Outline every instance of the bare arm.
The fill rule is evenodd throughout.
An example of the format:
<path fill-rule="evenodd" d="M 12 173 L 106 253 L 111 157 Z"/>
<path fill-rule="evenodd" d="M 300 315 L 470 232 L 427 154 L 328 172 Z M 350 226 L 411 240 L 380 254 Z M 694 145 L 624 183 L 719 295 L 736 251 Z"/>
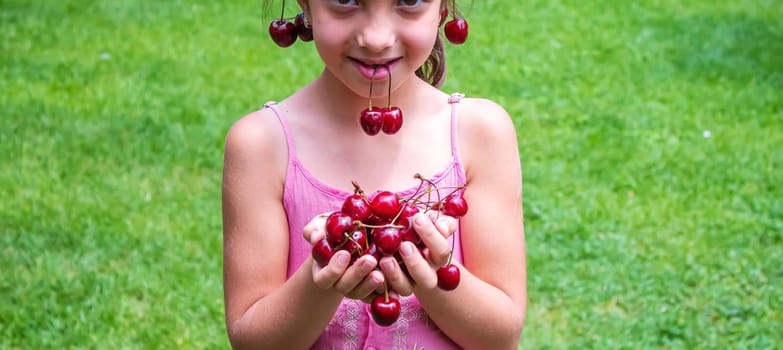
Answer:
<path fill-rule="evenodd" d="M 448 233 L 438 231 L 431 221 L 416 227 L 422 238 L 429 237 L 433 264 L 414 254 L 404 259 L 415 281 L 414 292 L 432 319 L 447 335 L 464 348 L 473 349 L 516 349 L 524 322 L 526 305 L 526 276 L 524 234 L 522 218 L 522 180 L 515 128 L 507 114 L 501 107 L 484 100 L 474 101 L 462 111 L 459 130 L 462 156 L 465 162 L 468 181 L 464 196 L 471 207 L 460 223 L 464 262 L 461 268 L 461 281 L 457 289 L 446 292 L 437 288 L 433 269 L 443 262 L 448 252 L 441 240 Z"/>
<path fill-rule="evenodd" d="M 307 260 L 297 272 L 286 282 L 286 274 L 289 244 L 287 220 L 282 205 L 282 195 L 287 157 L 284 139 L 278 125 L 270 124 L 277 121 L 273 115 L 263 115 L 264 111 L 239 120 L 228 133 L 225 148 L 223 183 L 224 285 L 227 331 L 232 346 L 236 349 L 255 348 L 279 348 L 296 349 L 309 347 L 323 330 L 335 311 L 342 297 L 340 293 L 319 288 L 312 279 L 312 260 Z"/>

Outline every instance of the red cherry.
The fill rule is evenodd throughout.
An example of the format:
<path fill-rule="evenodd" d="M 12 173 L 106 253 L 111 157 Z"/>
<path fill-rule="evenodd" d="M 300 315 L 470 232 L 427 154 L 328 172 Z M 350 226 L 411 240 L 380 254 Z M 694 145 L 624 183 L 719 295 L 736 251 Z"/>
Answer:
<path fill-rule="evenodd" d="M 403 121 L 403 115 L 401 110 L 397 107 L 391 107 L 387 108 L 383 108 L 381 113 L 383 118 L 382 129 L 384 133 L 391 135 L 397 133 L 400 129 L 402 125 Z"/>
<path fill-rule="evenodd" d="M 371 306 L 371 313 L 374 321 L 379 325 L 385 327 L 389 326 L 395 323 L 398 318 L 399 318 L 401 307 L 399 300 L 397 298 L 380 295 L 373 299 Z"/>
<path fill-rule="evenodd" d="M 370 208 L 375 215 L 383 219 L 392 220 L 402 209 L 402 205 L 400 202 L 399 197 L 396 193 L 389 191 L 381 191 L 375 195 L 370 203 Z"/>
<path fill-rule="evenodd" d="M 277 19 L 272 21 L 269 27 L 269 33 L 271 37 L 276 44 L 281 47 L 287 47 L 292 45 L 296 40 L 298 35 L 296 25 L 290 21 L 286 19 Z"/>
<path fill-rule="evenodd" d="M 407 241 L 415 243 L 419 243 L 421 239 L 418 234 L 413 227 L 412 216 L 419 212 L 418 208 L 409 204 L 404 205 L 399 217 L 395 222 L 395 224 L 404 227 L 400 230 L 402 241 Z"/>
<path fill-rule="evenodd" d="M 384 119 L 383 118 L 382 109 L 378 107 L 370 107 L 362 111 L 360 115 L 360 124 L 365 133 L 372 136 L 377 134 L 381 131 L 383 124 Z"/>
<path fill-rule="evenodd" d="M 463 18 L 454 18 L 446 23 L 444 28 L 445 36 L 451 43 L 456 44 L 461 44 L 465 42 L 467 38 L 468 34 L 468 25 L 467 21 Z"/>
<path fill-rule="evenodd" d="M 407 204 L 403 205 L 402 211 L 399 216 L 400 220 L 402 218 L 410 218 L 419 212 L 419 209 L 414 205 L 409 203 L 405 203 Z"/>
<path fill-rule="evenodd" d="M 402 241 L 402 236 L 398 228 L 391 226 L 382 227 L 374 229 L 372 233 L 372 241 L 377 247 L 379 251 L 386 255 L 392 255 L 397 252 Z"/>
<path fill-rule="evenodd" d="M 411 242 L 415 244 L 421 242 L 421 238 L 416 231 L 413 226 L 411 218 L 403 218 L 396 221 L 396 225 L 405 226 L 400 231 L 401 241 L 406 241 Z"/>
<path fill-rule="evenodd" d="M 330 243 L 336 246 L 341 244 L 346 241 L 346 234 L 351 233 L 355 226 L 352 217 L 339 211 L 336 211 L 329 215 L 326 220 L 325 227 L 327 235 L 326 236 Z"/>
<path fill-rule="evenodd" d="M 443 7 L 440 12 L 440 19 L 439 26 L 442 26 L 445 22 L 447 20 L 448 14 L 448 9 L 445 7 Z"/>
<path fill-rule="evenodd" d="M 461 217 L 465 215 L 468 210 L 468 206 L 467 201 L 463 198 L 461 193 L 452 193 L 446 197 L 442 206 L 442 212 L 446 215 L 454 217 Z"/>
<path fill-rule="evenodd" d="M 358 194 L 352 194 L 347 197 L 344 201 L 341 210 L 342 212 L 351 216 L 354 220 L 363 221 L 367 220 L 372 214 L 369 203 L 364 195 Z"/>
<path fill-rule="evenodd" d="M 401 240 L 402 241 L 406 241 L 411 242 L 415 244 L 421 242 L 421 238 L 415 230 L 412 225 L 410 225 L 405 228 L 400 230 Z M 411 220 L 409 219 L 404 219 L 407 220 Z"/>
<path fill-rule="evenodd" d="M 452 264 L 448 264 L 441 267 L 436 271 L 437 277 L 437 283 L 439 288 L 446 291 L 450 291 L 455 289 L 459 285 L 460 279 L 460 270 L 456 265 Z"/>
<path fill-rule="evenodd" d="M 375 243 L 371 243 L 368 248 L 364 250 L 362 254 L 364 255 L 368 255 L 373 256 L 378 262 L 384 256 L 382 252 L 378 249 L 376 244 Z"/>
<path fill-rule="evenodd" d="M 312 256 L 315 261 L 322 267 L 326 266 L 334 254 L 334 249 L 329 243 L 325 236 L 324 238 L 316 243 L 312 248 Z"/>
<path fill-rule="evenodd" d="M 368 219 L 362 221 L 362 224 L 363 223 L 370 226 L 382 226 L 387 225 L 391 223 L 391 219 L 384 219 L 379 217 L 375 215 L 371 215 Z"/>
<path fill-rule="evenodd" d="M 354 246 L 350 250 L 361 254 L 368 245 L 367 235 L 365 230 L 362 228 L 356 228 L 349 234 L 350 242 L 348 245 Z"/>
<path fill-rule="evenodd" d="M 305 27 L 304 22 L 304 13 L 300 13 L 295 17 L 295 21 L 294 21 L 298 35 L 299 39 L 305 42 L 308 42 L 313 40 L 312 28 Z"/>

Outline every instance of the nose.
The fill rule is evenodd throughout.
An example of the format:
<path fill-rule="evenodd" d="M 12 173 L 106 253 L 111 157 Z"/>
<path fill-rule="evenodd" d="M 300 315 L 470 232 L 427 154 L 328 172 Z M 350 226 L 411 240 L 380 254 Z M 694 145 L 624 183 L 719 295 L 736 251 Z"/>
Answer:
<path fill-rule="evenodd" d="M 393 46 L 396 40 L 396 29 L 393 22 L 390 18 L 391 16 L 381 14 L 370 16 L 363 26 L 358 30 L 356 38 L 357 44 L 361 47 L 366 49 L 371 52 L 381 52 Z"/>

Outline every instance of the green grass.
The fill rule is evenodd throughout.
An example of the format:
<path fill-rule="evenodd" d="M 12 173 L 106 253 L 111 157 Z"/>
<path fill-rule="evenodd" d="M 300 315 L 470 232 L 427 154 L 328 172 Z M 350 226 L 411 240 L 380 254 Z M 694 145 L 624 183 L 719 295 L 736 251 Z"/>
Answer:
<path fill-rule="evenodd" d="M 619 1 L 598 5 L 588 1 L 525 2 L 485 0 L 466 9 L 472 32 L 466 46 L 448 46 L 450 76 L 443 90 L 493 98 L 508 108 L 518 128 L 524 174 L 529 296 L 528 318 L 520 349 L 618 349 L 774 349 L 783 346 L 783 164 L 783 5 L 778 1 Z M 0 196 L 0 297 L 0 348 L 228 349 L 222 314 L 220 188 L 223 136 L 234 120 L 269 100 L 280 100 L 321 71 L 312 45 L 300 43 L 286 50 L 275 48 L 266 35 L 260 1 L 40 1 L 0 0 Z"/>

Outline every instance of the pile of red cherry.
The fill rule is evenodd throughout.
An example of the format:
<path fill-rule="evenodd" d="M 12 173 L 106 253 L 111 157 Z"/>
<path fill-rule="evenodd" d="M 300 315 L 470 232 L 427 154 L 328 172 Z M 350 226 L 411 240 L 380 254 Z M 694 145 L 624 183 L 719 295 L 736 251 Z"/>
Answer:
<path fill-rule="evenodd" d="M 389 191 L 381 191 L 371 198 L 367 198 L 360 186 L 353 181 L 354 193 L 346 197 L 340 209 L 329 214 L 325 224 L 326 236 L 312 247 L 312 257 L 321 267 L 326 266 L 336 251 L 345 250 L 352 254 L 351 264 L 362 255 L 371 255 L 379 261 L 384 256 L 395 257 L 403 271 L 407 274 L 407 270 L 398 250 L 402 241 L 409 241 L 416 245 L 423 257 L 425 245 L 412 226 L 412 218 L 416 213 L 436 210 L 443 214 L 457 218 L 464 216 L 469 208 L 462 194 L 464 186 L 453 188 L 438 188 L 434 183 L 418 175 L 414 176 L 421 181 L 419 189 L 408 198 L 402 198 L 396 193 Z M 396 322 L 400 313 L 400 303 L 398 299 L 389 295 L 388 287 L 384 294 L 375 297 L 371 304 L 371 310 L 374 321 L 381 326 L 388 326 Z M 439 288 L 449 291 L 457 287 L 460 280 L 460 269 L 452 263 L 450 256 L 446 264 L 436 271 Z M 447 190 L 448 194 L 442 197 L 439 190 Z"/>

